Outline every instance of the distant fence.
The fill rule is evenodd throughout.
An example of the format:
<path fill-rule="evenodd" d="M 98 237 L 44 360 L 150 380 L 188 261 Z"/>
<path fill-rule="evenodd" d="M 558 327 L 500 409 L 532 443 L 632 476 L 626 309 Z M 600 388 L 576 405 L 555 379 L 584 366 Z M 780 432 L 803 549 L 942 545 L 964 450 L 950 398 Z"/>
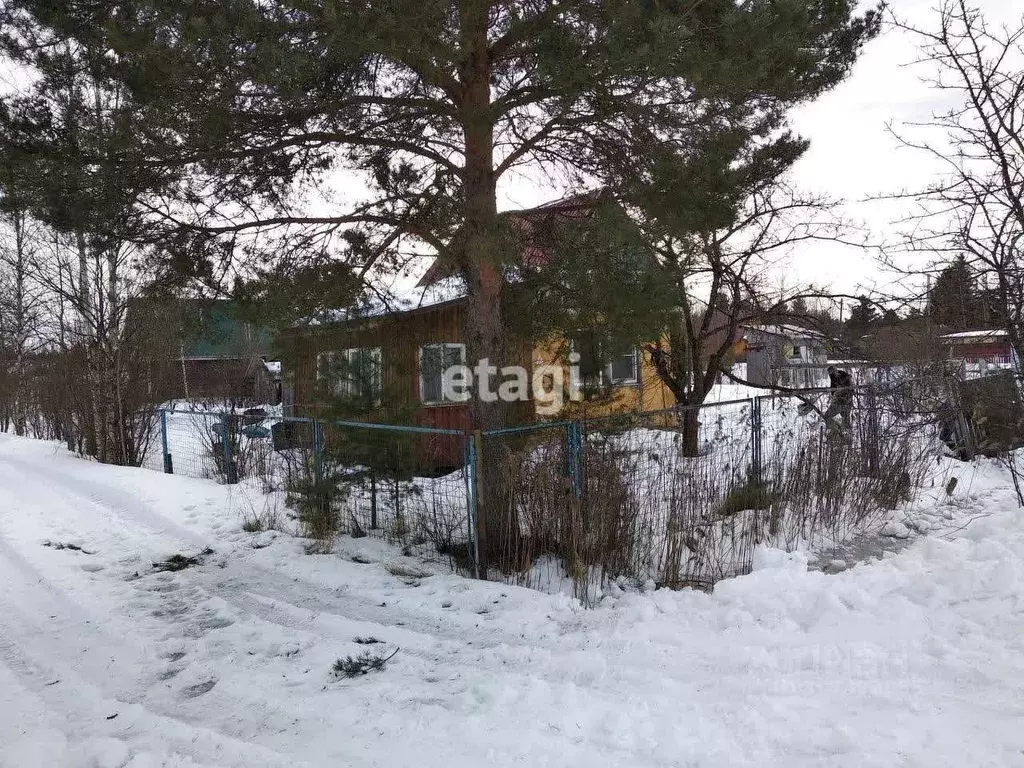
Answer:
<path fill-rule="evenodd" d="M 335 532 L 383 538 L 402 547 L 407 554 L 444 562 L 466 573 L 544 588 L 571 589 L 584 599 L 609 580 L 706 587 L 724 577 L 748 571 L 758 543 L 792 546 L 800 542 L 839 541 L 912 498 L 936 453 L 940 431 L 966 437 L 971 430 L 937 423 L 942 412 L 961 414 L 956 390 L 943 378 L 874 384 L 845 391 L 812 390 L 650 412 L 536 424 L 479 432 L 228 413 L 168 410 L 160 412 L 161 457 L 150 465 L 174 473 L 256 485 L 261 492 L 277 497 L 307 537 L 329 541 Z"/>

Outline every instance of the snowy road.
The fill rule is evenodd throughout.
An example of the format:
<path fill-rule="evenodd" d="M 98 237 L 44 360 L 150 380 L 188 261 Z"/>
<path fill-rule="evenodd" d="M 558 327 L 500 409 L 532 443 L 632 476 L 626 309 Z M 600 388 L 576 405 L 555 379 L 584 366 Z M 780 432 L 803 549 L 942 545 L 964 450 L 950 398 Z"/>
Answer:
<path fill-rule="evenodd" d="M 922 538 L 897 555 L 832 576 L 808 571 L 802 558 L 763 552 L 755 574 L 720 584 L 714 595 L 686 592 L 612 596 L 593 611 L 582 611 L 567 598 L 433 573 L 371 540 L 341 541 L 334 556 L 308 556 L 294 537 L 241 532 L 241 514 L 260 501 L 254 492 L 146 471 L 103 467 L 70 457 L 53 445 L 0 435 L 0 767 L 287 766 L 752 766 L 1024 766 L 1024 520 L 996 468 L 962 469 L 959 496 L 927 510 L 950 533 Z M 383 671 L 344 681 L 331 678 L 331 662 L 369 647 L 398 652 Z M 196 554 L 208 546 L 216 552 L 201 565 L 173 573 L 155 572 L 151 564 L 175 553 Z M 355 642 L 356 637 L 383 641 L 370 647 Z"/>

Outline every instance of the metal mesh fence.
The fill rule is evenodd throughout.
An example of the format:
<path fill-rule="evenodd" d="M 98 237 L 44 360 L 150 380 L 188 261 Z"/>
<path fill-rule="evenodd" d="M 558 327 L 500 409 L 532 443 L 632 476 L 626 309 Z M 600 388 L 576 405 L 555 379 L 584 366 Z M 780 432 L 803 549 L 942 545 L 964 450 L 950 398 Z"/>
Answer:
<path fill-rule="evenodd" d="M 329 549 L 332 537 L 340 532 L 354 537 L 375 536 L 402 547 L 405 553 L 472 572 L 470 548 L 471 522 L 468 514 L 466 454 L 467 436 L 461 432 L 397 425 L 381 425 L 270 416 L 262 413 L 242 413 L 166 410 L 160 412 L 160 452 L 147 457 L 147 467 L 228 484 L 244 484 L 281 502 L 272 522 L 255 513 L 243 523 L 253 528 L 271 527 L 290 518 L 300 534 L 312 540 L 311 549 Z"/>
<path fill-rule="evenodd" d="M 938 448 L 934 414 L 948 396 L 939 382 L 903 382 L 842 391 L 811 391 L 648 413 L 604 417 L 525 433 L 494 432 L 486 436 L 482 458 L 483 472 L 495 462 L 510 469 L 504 476 L 492 468 L 481 497 L 480 517 L 486 518 L 486 536 L 480 550 L 490 572 L 542 589 L 569 589 L 585 599 L 610 578 L 672 586 L 709 587 L 723 577 L 750 571 L 755 547 L 763 542 L 783 547 L 838 542 L 911 500 Z"/>
<path fill-rule="evenodd" d="M 190 476 L 253 485 L 260 493 L 280 499 L 301 534 L 327 548 L 336 533 L 382 538 L 401 547 L 406 554 L 447 564 L 465 573 L 551 590 L 569 590 L 585 599 L 609 580 L 703 587 L 750 569 L 755 547 L 762 542 L 789 548 L 800 544 L 837 543 L 911 500 L 944 439 L 952 448 L 970 437 L 948 414 L 963 414 L 945 379 L 884 382 L 840 392 L 812 390 L 670 409 L 471 433 L 419 427 L 268 417 L 259 413 L 161 412 L 161 456 L 151 459 L 148 466 Z"/>
<path fill-rule="evenodd" d="M 339 510 L 338 529 L 354 536 L 373 535 L 401 546 L 406 554 L 430 560 L 442 560 L 471 571 L 469 541 L 472 529 L 467 506 L 466 436 L 461 432 L 424 428 L 332 423 L 319 425 L 323 434 L 322 455 L 324 464 L 322 475 L 329 485 L 343 489 L 337 505 Z"/>

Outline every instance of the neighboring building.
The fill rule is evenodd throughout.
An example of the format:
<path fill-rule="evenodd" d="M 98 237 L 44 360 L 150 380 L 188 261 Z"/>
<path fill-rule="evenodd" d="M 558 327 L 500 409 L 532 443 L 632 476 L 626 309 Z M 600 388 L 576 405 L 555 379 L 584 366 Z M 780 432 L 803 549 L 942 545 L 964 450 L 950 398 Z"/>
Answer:
<path fill-rule="evenodd" d="M 940 339 L 948 359 L 962 365 L 965 377 L 971 378 L 983 375 L 991 371 L 1015 369 L 1015 356 L 1006 330 L 993 329 L 961 332 L 944 335 Z"/>
<path fill-rule="evenodd" d="M 152 383 L 154 398 L 160 400 L 222 401 L 236 405 L 278 404 L 281 396 L 280 366 L 268 361 L 272 354 L 272 334 L 243 319 L 236 305 L 227 300 L 207 299 L 138 300 L 129 311 L 129 323 L 155 322 L 177 337 L 177 354 L 167 373 Z"/>
<path fill-rule="evenodd" d="M 779 385 L 796 388 L 811 388 L 821 386 L 827 381 L 828 338 L 819 332 L 791 324 L 744 325 L 741 329 L 741 342 L 738 347 L 737 362 L 745 363 L 747 380 L 754 385 Z"/>
<path fill-rule="evenodd" d="M 704 354 L 705 359 L 714 351 L 721 349 L 726 343 L 726 335 L 731 333 L 728 339 L 728 352 L 722 364 L 731 367 L 732 375 L 759 387 L 779 385 L 795 388 L 814 388 L 827 384 L 828 351 L 831 345 L 829 338 L 821 332 L 790 323 L 755 323 L 750 317 L 734 319 L 720 309 L 713 309 L 714 315 L 710 324 L 710 332 L 704 342 Z M 720 376 L 720 383 L 731 381 Z"/>
<path fill-rule="evenodd" d="M 187 317 L 181 345 L 182 355 L 181 397 L 187 400 L 224 400 L 240 404 L 276 404 L 280 402 L 280 373 L 274 374 L 267 363 L 272 347 L 272 336 L 268 331 L 244 320 L 233 303 L 225 300 L 181 300 L 180 304 Z"/>

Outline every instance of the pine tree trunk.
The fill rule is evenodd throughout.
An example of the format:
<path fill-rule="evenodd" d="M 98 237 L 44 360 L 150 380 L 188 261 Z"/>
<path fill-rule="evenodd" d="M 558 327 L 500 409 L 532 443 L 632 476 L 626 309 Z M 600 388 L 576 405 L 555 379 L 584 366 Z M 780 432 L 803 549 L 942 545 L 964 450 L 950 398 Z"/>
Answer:
<path fill-rule="evenodd" d="M 459 8 L 464 60 L 460 75 L 463 91 L 460 107 L 465 139 L 464 194 L 464 227 L 458 256 L 468 293 L 464 333 L 467 349 L 467 362 L 471 367 L 484 358 L 500 369 L 505 362 L 507 347 L 502 313 L 503 261 L 497 209 L 494 167 L 494 125 L 491 113 L 491 63 L 489 59 L 487 38 L 489 22 L 488 3 L 483 0 L 464 0 Z M 497 564 L 508 559 L 513 547 L 515 525 L 509 511 L 512 507 L 509 501 L 500 439 L 487 441 L 487 449 L 482 457 L 483 487 L 480 509 L 486 520 L 487 541 L 484 553 L 490 562 Z M 505 425 L 509 409 L 505 402 L 482 400 L 474 394 L 470 407 L 471 425 L 477 429 L 494 429 Z M 497 391 L 497 381 L 491 381 L 491 389 Z"/>

